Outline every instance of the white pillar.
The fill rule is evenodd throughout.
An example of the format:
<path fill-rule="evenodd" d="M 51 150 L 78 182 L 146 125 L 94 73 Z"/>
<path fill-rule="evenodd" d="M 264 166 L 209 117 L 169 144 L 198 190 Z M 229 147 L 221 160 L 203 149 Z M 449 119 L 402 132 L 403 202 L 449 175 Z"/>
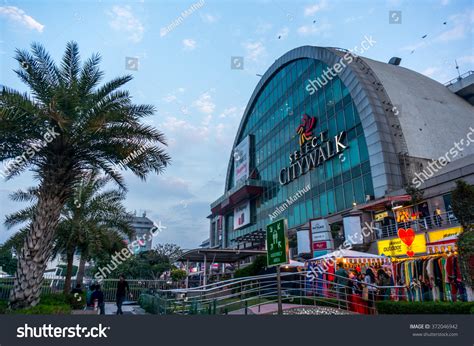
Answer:
<path fill-rule="evenodd" d="M 207 283 L 207 257 L 205 253 L 204 255 L 204 263 L 203 280 L 203 286 L 205 287 Z"/>

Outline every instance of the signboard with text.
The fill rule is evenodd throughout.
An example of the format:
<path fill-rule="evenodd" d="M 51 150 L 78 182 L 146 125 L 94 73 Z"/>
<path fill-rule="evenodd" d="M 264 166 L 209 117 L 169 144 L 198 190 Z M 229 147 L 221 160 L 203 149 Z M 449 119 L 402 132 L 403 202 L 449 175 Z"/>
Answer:
<path fill-rule="evenodd" d="M 287 219 L 281 219 L 268 225 L 266 229 L 267 260 L 267 264 L 269 267 L 289 263 L 289 251 L 287 237 Z"/>
<path fill-rule="evenodd" d="M 416 254 L 426 253 L 426 246 L 425 233 L 421 234 L 417 234 L 414 238 L 410 248 L 399 238 L 396 238 L 388 240 L 381 240 L 377 242 L 378 250 L 378 255 L 393 256 L 402 256 L 406 255 L 409 250 Z"/>
<path fill-rule="evenodd" d="M 234 218 L 233 216 L 234 230 L 238 229 L 247 225 L 250 223 L 250 202 L 245 202 L 245 203 L 238 206 L 234 209 Z"/>

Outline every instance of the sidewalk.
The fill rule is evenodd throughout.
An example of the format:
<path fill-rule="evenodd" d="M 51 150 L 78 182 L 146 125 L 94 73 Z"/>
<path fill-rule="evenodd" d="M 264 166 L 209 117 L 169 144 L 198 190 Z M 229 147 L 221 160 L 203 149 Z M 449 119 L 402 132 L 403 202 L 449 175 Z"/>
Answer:
<path fill-rule="evenodd" d="M 141 315 L 148 314 L 138 305 L 122 305 L 122 310 L 124 315 Z M 108 315 L 115 315 L 117 310 L 117 307 L 115 303 L 105 303 L 105 314 Z"/>

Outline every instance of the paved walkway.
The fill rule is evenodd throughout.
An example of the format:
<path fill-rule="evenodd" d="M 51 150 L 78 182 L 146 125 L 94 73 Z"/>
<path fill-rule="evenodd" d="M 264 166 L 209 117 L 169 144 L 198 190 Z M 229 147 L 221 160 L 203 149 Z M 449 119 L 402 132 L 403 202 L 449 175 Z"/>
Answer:
<path fill-rule="evenodd" d="M 264 314 L 272 314 L 278 311 L 278 304 L 276 303 L 270 303 L 268 304 L 260 305 L 260 310 L 258 306 L 250 307 L 247 310 L 248 315 L 253 314 L 257 315 Z M 296 304 L 287 304 L 286 303 L 282 304 L 283 311 L 284 310 L 301 307 L 303 306 Z M 229 312 L 229 315 L 241 315 L 245 314 L 245 308 L 244 308 L 242 309 L 241 309 Z"/>
<path fill-rule="evenodd" d="M 148 314 L 138 305 L 122 305 L 122 310 L 124 315 L 141 315 Z M 117 307 L 115 303 L 105 303 L 105 314 L 108 315 L 115 315 L 117 310 Z"/>

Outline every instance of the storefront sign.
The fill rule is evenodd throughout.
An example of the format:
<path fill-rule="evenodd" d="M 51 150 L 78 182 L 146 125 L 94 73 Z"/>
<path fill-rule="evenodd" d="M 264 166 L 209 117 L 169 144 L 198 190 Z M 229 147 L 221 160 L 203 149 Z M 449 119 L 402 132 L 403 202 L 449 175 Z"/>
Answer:
<path fill-rule="evenodd" d="M 323 232 L 319 233 L 316 233 L 312 234 L 312 241 L 314 242 L 318 241 L 322 241 L 331 240 L 332 237 L 330 232 Z"/>
<path fill-rule="evenodd" d="M 313 136 L 313 131 L 316 124 L 316 118 L 304 114 L 300 125 L 297 130 L 299 137 L 300 150 L 295 151 L 289 155 L 290 165 L 280 170 L 279 181 L 282 186 L 289 183 L 298 177 L 305 174 L 346 149 L 348 145 L 343 143 L 346 135 L 345 130 L 341 132 L 332 139 L 327 137 L 327 131 L 322 132 L 317 136 Z"/>
<path fill-rule="evenodd" d="M 332 249 L 334 248 L 333 243 L 332 241 L 320 241 L 318 242 L 313 242 L 313 251 L 317 251 L 324 250 Z"/>
<path fill-rule="evenodd" d="M 384 218 L 389 216 L 387 211 L 384 212 L 378 213 L 374 215 L 374 220 L 377 221 L 383 221 Z"/>
<path fill-rule="evenodd" d="M 289 250 L 287 238 L 287 219 L 281 219 L 268 225 L 267 224 L 266 233 L 267 261 L 268 266 L 273 266 L 288 263 L 289 254 Z"/>
<path fill-rule="evenodd" d="M 250 223 L 250 201 L 245 203 L 238 206 L 234 209 L 234 215 L 233 220 L 234 226 L 234 230 L 245 226 Z"/>
<path fill-rule="evenodd" d="M 398 238 L 387 240 L 381 240 L 377 242 L 378 250 L 378 255 L 393 256 L 402 256 L 407 255 L 407 251 L 411 251 L 416 254 L 426 253 L 426 246 L 425 233 L 415 235 L 410 247 L 402 241 L 402 239 Z"/>
<path fill-rule="evenodd" d="M 454 236 L 458 236 L 462 231 L 462 227 L 460 225 L 459 227 L 455 227 L 443 230 L 437 231 L 428 232 L 429 240 L 429 242 L 435 242 L 443 240 L 446 238 Z"/>

